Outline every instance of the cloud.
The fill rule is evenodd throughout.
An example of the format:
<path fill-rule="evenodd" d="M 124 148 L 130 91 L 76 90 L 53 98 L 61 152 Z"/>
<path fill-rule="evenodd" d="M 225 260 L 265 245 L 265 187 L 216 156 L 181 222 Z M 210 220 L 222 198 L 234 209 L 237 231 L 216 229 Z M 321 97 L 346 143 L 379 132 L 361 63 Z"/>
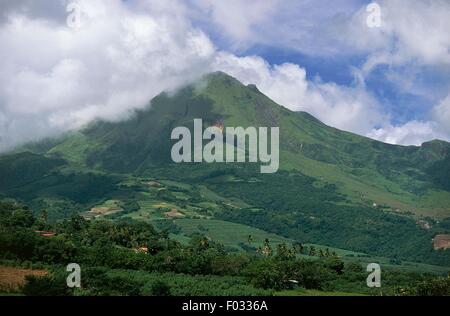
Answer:
<path fill-rule="evenodd" d="M 314 81 L 307 81 L 306 70 L 295 64 L 287 63 L 280 65 L 269 65 L 263 58 L 256 56 L 239 57 L 226 53 L 220 53 L 215 60 L 215 69 L 224 71 L 234 76 L 246 84 L 255 83 L 261 91 L 278 103 L 294 111 L 306 111 L 320 119 L 325 123 L 335 127 L 362 134 L 368 133 L 373 126 L 382 124 L 387 117 L 382 114 L 380 106 L 375 98 L 366 91 L 361 83 L 357 83 L 353 86 L 341 86 L 334 83 L 324 83 L 318 79 Z"/>
<path fill-rule="evenodd" d="M 305 69 L 295 64 L 287 64 L 272 66 L 259 57 L 238 57 L 229 53 L 216 51 L 214 45 L 204 33 L 190 24 L 186 7 L 176 1 L 159 2 L 143 1 L 129 2 L 99 0 L 91 1 L 78 1 L 83 9 L 82 26 L 78 31 L 68 28 L 65 21 L 37 18 L 32 6 L 27 10 L 11 10 L 7 22 L 0 28 L 0 40 L 3 44 L 0 56 L 4 64 L 3 70 L 0 74 L 0 120 L 1 149 L 71 129 L 77 129 L 95 119 L 117 120 L 126 118 L 129 110 L 144 106 L 154 96 L 164 90 L 174 89 L 197 78 L 212 69 L 219 69 L 230 73 L 245 83 L 256 83 L 264 93 L 278 102 L 294 110 L 308 111 L 330 125 L 361 133 L 367 132 L 369 128 L 382 120 L 376 101 L 359 86 L 351 87 L 339 86 L 333 83 L 311 82 L 307 80 Z M 229 32 L 244 30 L 251 31 L 252 24 L 244 18 L 237 18 Z M 230 17 L 243 9 L 253 22 L 253 13 L 245 9 L 241 0 L 230 3 Z M 212 11 L 211 15 L 219 15 L 222 7 L 214 2 L 200 1 L 199 5 Z M 256 3 L 254 12 L 267 11 L 275 2 Z"/>
<path fill-rule="evenodd" d="M 49 20 L 61 23 L 65 21 L 66 17 L 66 8 L 67 4 L 70 0 L 57 1 L 51 0 L 42 0 L 38 1 L 34 0 L 2 0 L 0 3 L 0 23 L 3 23 L 7 21 L 11 15 L 25 15 L 31 18 L 36 19 L 42 19 Z"/>
<path fill-rule="evenodd" d="M 450 93 L 446 98 L 441 101 L 438 105 L 434 107 L 433 112 L 433 116 L 436 121 L 441 125 L 443 130 L 450 134 Z"/>
<path fill-rule="evenodd" d="M 383 79 L 395 85 L 401 85 L 405 82 L 397 77 L 408 77 L 410 82 L 406 93 L 414 93 L 418 90 L 424 90 L 420 93 L 432 99 L 436 92 L 434 88 L 421 83 L 421 77 L 424 71 L 423 67 L 435 67 L 434 71 L 440 72 L 445 71 L 450 77 L 450 38 L 447 33 L 450 28 L 450 2 L 446 0 L 379 0 L 382 22 L 381 27 L 370 28 L 367 24 L 368 15 L 367 6 L 370 1 L 352 0 L 336 0 L 331 7 L 328 1 L 287 0 L 283 1 L 257 1 L 235 0 L 231 1 L 191 0 L 202 10 L 203 14 L 193 16 L 208 25 L 214 31 L 210 31 L 223 42 L 221 47 L 227 47 L 238 53 L 259 45 L 281 50 L 295 51 L 315 57 L 338 59 L 350 59 L 356 56 L 364 60 L 362 65 L 354 65 L 361 68 L 364 77 L 370 76 L 373 70 L 382 65 L 389 66 L 389 75 Z M 447 81 L 447 90 L 450 86 L 450 81 Z"/>
<path fill-rule="evenodd" d="M 440 129 L 439 125 L 435 122 L 431 121 L 417 121 L 413 120 L 399 126 L 389 125 L 382 128 L 374 129 L 369 133 L 367 135 L 368 137 L 388 143 L 392 144 L 411 145 L 415 145 L 419 146 L 426 141 L 436 139 L 441 139 L 448 140 L 447 136 L 439 131 Z"/>
<path fill-rule="evenodd" d="M 337 54 L 351 55 L 364 53 L 369 55 L 367 66 L 379 63 L 402 64 L 414 61 L 423 64 L 450 64 L 450 38 L 447 33 L 450 28 L 450 2 L 446 0 L 379 0 L 382 22 L 381 27 L 370 28 L 367 24 L 368 14 L 367 10 L 368 1 L 354 0 L 335 0 L 332 6 L 326 1 L 289 0 L 283 1 L 272 0 L 260 1 L 233 0 L 229 1 L 190 0 L 205 13 L 196 17 L 212 24 L 234 44 L 242 44 L 246 42 L 248 46 L 259 44 L 284 47 L 297 50 L 306 54 L 329 56 Z"/>
<path fill-rule="evenodd" d="M 191 18 L 207 26 L 209 32 L 224 41 L 227 46 L 237 51 L 241 51 L 256 45 L 264 45 L 282 47 L 316 55 L 325 55 L 339 53 L 339 47 L 335 47 L 341 34 L 336 28 L 337 23 L 341 24 L 350 17 L 352 12 L 362 7 L 361 0 L 334 0 L 332 6 L 326 1 L 294 0 L 257 0 L 253 1 L 241 0 L 220 1 L 210 0 L 190 0 L 189 2 L 195 9 L 190 13 Z"/>
<path fill-rule="evenodd" d="M 375 48 L 380 49 L 384 54 L 389 54 L 391 62 L 397 64 L 402 64 L 414 61 L 421 64 L 432 65 L 450 65 L 450 38 L 447 33 L 450 28 L 450 2 L 443 0 L 403 1 L 398 0 L 390 1 L 385 0 L 381 4 L 384 17 L 384 26 L 378 30 L 379 35 L 386 39 L 378 44 L 390 43 L 390 45 Z M 369 47 L 370 51 L 374 49 Z"/>
<path fill-rule="evenodd" d="M 449 95 L 432 108 L 430 120 L 422 121 L 413 120 L 401 125 L 397 125 L 387 124 L 381 128 L 374 128 L 367 136 L 381 141 L 393 144 L 412 145 L 421 145 L 423 142 L 435 139 L 450 141 L 450 95 Z"/>
<path fill-rule="evenodd" d="M 147 11 L 143 7 L 139 12 L 118 0 L 81 0 L 80 4 L 85 12 L 83 26 L 76 30 L 68 28 L 66 24 L 13 12 L 0 29 L 0 59 L 2 63 L 0 74 L 0 151 L 17 144 L 70 129 L 75 129 L 95 119 L 119 120 L 125 117 L 128 110 L 145 106 L 152 97 L 164 90 L 171 90 L 198 78 L 205 73 L 215 52 L 214 45 L 203 32 L 191 26 L 188 20 L 172 7 L 156 4 Z"/>
<path fill-rule="evenodd" d="M 391 144 L 408 145 L 420 145 L 425 142 L 435 139 L 450 140 L 450 94 L 434 106 L 428 120 L 413 120 L 400 124 L 392 124 L 390 115 L 373 95 L 368 92 L 360 72 L 356 71 L 354 84 L 350 86 L 338 85 L 332 82 L 322 82 L 319 78 L 312 81 L 307 79 L 307 73 L 305 69 L 296 64 L 286 63 L 279 65 L 272 65 L 259 56 L 251 56 L 239 57 L 230 53 L 220 52 L 216 55 L 213 68 L 226 72 L 234 76 L 245 84 L 256 84 L 261 92 L 267 95 L 278 103 L 294 111 L 305 111 L 315 116 L 328 125 L 349 131 Z"/>
<path fill-rule="evenodd" d="M 191 17 L 200 21 L 205 24 L 212 25 L 211 29 L 216 30 L 217 34 L 229 42 L 235 48 L 249 47 L 251 44 L 260 42 L 264 40 L 263 33 L 257 31 L 261 25 L 266 25 L 271 22 L 279 5 L 280 0 L 256 0 L 252 1 L 238 0 L 217 1 L 211 0 L 194 0 L 190 2 L 194 8 L 191 12 Z"/>
<path fill-rule="evenodd" d="M 0 2 L 0 152 L 19 144 L 78 128 L 96 119 L 119 120 L 127 118 L 131 110 L 145 106 L 150 99 L 162 91 L 175 89 L 198 78 L 210 70 L 221 70 L 229 73 L 246 84 L 255 82 L 259 89 L 277 102 L 295 111 L 307 111 L 329 125 L 392 143 L 416 144 L 434 137 L 444 138 L 450 134 L 450 96 L 436 104 L 428 120 L 417 120 L 396 125 L 390 123 L 390 115 L 367 88 L 365 79 L 379 64 L 390 64 L 385 78 L 401 83 L 403 90 L 417 89 L 415 82 L 395 67 L 402 65 L 412 77 L 421 75 L 416 65 L 431 65 L 444 69 L 448 65 L 449 39 L 445 32 L 448 28 L 448 1 L 418 3 L 400 1 L 381 1 L 384 25 L 379 29 L 371 29 L 365 26 L 365 1 L 337 1 L 333 8 L 324 2 L 271 0 L 250 2 L 241 0 L 220 1 L 200 0 L 179 1 L 131 0 L 77 0 L 83 9 L 82 28 L 73 30 L 66 25 L 68 0 L 44 1 L 38 5 L 30 0 Z M 363 67 L 354 71 L 356 81 L 349 85 L 339 85 L 333 82 L 323 82 L 320 78 L 308 79 L 306 68 L 292 63 L 272 65 L 259 56 L 236 56 L 236 51 L 259 44 L 286 47 L 310 54 L 337 57 L 348 54 L 368 54 Z M 218 34 L 229 43 L 221 52 L 212 40 Z M 422 31 L 426 25 L 429 31 Z"/>

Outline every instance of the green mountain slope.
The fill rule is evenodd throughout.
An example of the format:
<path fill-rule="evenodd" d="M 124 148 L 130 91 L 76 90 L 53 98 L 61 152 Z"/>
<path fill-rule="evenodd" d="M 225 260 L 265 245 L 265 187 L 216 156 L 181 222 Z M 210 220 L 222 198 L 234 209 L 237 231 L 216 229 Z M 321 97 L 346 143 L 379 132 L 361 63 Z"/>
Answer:
<path fill-rule="evenodd" d="M 121 122 L 97 122 L 83 130 L 44 144 L 36 144 L 27 148 L 42 155 L 40 159 L 63 162 L 52 170 L 52 176 L 48 178 L 38 174 L 26 183 L 4 184 L 0 191 L 3 196 L 21 199 L 37 208 L 55 209 L 55 217 L 73 212 L 88 212 L 93 207 L 100 207 L 108 217 L 109 204 L 117 206 L 111 217 L 131 216 L 154 221 L 167 220 L 167 212 L 175 209 L 188 218 L 217 219 L 249 225 L 280 236 L 307 243 L 315 243 L 387 257 L 450 265 L 450 251 L 434 251 L 431 244 L 434 234 L 450 232 L 450 189 L 449 184 L 450 144 L 438 140 L 418 146 L 393 146 L 329 127 L 308 114 L 292 112 L 270 100 L 253 85 L 245 86 L 235 79 L 223 73 L 214 73 L 206 77 L 202 82 L 185 88 L 172 95 L 164 93 L 155 98 L 146 109 L 135 112 L 131 119 Z M 206 127 L 221 122 L 226 126 L 280 126 L 280 171 L 272 175 L 259 174 L 259 164 L 175 164 L 171 162 L 170 151 L 174 141 L 169 140 L 172 129 L 179 126 L 192 127 L 194 118 L 202 118 Z M 429 222 L 431 228 L 425 229 L 415 223 L 420 218 Z M 13 179 L 20 176 L 21 170 L 7 174 Z M 0 161 L 6 164 L 11 158 L 7 156 Z M 101 216 L 90 212 L 89 216 Z"/>
<path fill-rule="evenodd" d="M 193 118 L 202 118 L 206 125 L 211 125 L 218 121 L 223 121 L 225 126 L 279 126 L 281 135 L 281 168 L 287 170 L 296 169 L 309 176 L 337 185 L 340 192 L 349 196 L 352 201 L 369 205 L 386 205 L 389 209 L 442 218 L 450 216 L 449 170 L 450 162 L 450 144 L 439 141 L 428 142 L 419 147 L 393 146 L 328 127 L 307 113 L 294 113 L 276 104 L 252 86 L 246 87 L 233 78 L 221 73 L 216 73 L 207 77 L 207 87 L 188 87 L 172 97 L 162 94 L 153 100 L 149 109 L 137 112 L 133 119 L 119 123 L 98 123 L 79 134 L 71 137 L 50 150 L 48 154 L 59 154 L 63 157 L 91 167 L 98 167 L 109 171 L 142 173 L 153 166 L 170 161 L 170 133 L 175 126 L 192 126 Z"/>

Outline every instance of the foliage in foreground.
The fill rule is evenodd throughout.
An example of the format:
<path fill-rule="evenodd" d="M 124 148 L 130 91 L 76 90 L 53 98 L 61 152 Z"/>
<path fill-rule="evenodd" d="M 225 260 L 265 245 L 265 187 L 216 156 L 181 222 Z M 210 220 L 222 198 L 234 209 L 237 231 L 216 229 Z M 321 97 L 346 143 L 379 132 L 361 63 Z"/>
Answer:
<path fill-rule="evenodd" d="M 50 275 L 42 277 L 29 277 L 21 292 L 27 295 L 243 295 L 270 295 L 276 290 L 286 290 L 298 286 L 307 289 L 331 291 L 342 291 L 375 295 L 381 294 L 380 290 L 372 290 L 365 286 L 366 274 L 359 265 L 352 263 L 345 264 L 336 256 L 324 257 L 318 260 L 299 259 L 295 250 L 280 244 L 276 250 L 271 249 L 270 241 L 266 242 L 263 251 L 254 254 L 244 253 L 227 253 L 223 246 L 201 235 L 193 236 L 189 245 L 184 246 L 168 237 L 168 233 L 157 231 L 148 223 L 132 221 L 87 221 L 78 216 L 52 225 L 47 224 L 44 217 L 35 218 L 30 210 L 16 205 L 0 203 L 0 259 L 13 261 L 19 264 L 26 261 L 48 265 L 52 271 Z M 383 275 L 383 294 L 398 295 L 450 295 L 450 279 L 397 271 L 385 271 Z M 76 261 L 82 268 L 82 288 L 72 291 L 66 287 L 64 265 Z M 48 238 L 40 236 L 37 232 L 43 230 L 54 232 L 56 236 Z"/>

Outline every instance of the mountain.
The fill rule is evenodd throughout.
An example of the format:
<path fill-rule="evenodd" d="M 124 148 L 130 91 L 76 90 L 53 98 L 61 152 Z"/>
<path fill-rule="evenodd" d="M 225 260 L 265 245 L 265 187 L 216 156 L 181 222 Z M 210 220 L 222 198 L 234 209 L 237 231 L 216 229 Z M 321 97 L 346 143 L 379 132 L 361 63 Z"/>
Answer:
<path fill-rule="evenodd" d="M 120 122 L 96 122 L 78 132 L 71 133 L 59 139 L 28 145 L 21 151 L 0 158 L 0 172 L 11 180 L 0 182 L 0 194 L 5 198 L 15 198 L 29 204 L 35 209 L 47 209 L 54 220 L 75 213 L 92 215 L 92 209 L 111 211 L 111 217 L 124 216 L 149 220 L 160 223 L 178 213 L 185 217 L 202 220 L 216 219 L 243 224 L 303 242 L 317 243 L 376 255 L 448 265 L 450 258 L 449 251 L 433 251 L 432 239 L 436 233 L 448 233 L 450 226 L 450 144 L 442 141 L 428 142 L 419 147 L 390 145 L 329 127 L 307 113 L 291 111 L 273 102 L 253 85 L 246 86 L 226 74 L 219 72 L 208 75 L 198 83 L 186 87 L 173 94 L 163 93 L 152 100 L 146 108 L 135 112 L 130 119 Z M 280 170 L 274 174 L 261 174 L 255 164 L 173 164 L 169 154 L 174 143 L 170 138 L 173 128 L 180 126 L 192 127 L 195 118 L 202 118 L 205 127 L 219 124 L 235 127 L 280 127 Z M 420 220 L 429 224 L 429 229 L 417 224 Z"/>
<path fill-rule="evenodd" d="M 201 118 L 210 125 L 217 121 L 223 121 L 225 126 L 281 126 L 281 168 L 285 170 L 296 169 L 307 175 L 338 185 L 341 192 L 352 197 L 353 201 L 364 203 L 385 205 L 392 209 L 439 217 L 450 217 L 449 171 L 450 143 L 433 141 L 418 147 L 411 146 L 407 147 L 390 145 L 328 127 L 307 113 L 296 113 L 278 105 L 261 93 L 253 86 L 246 87 L 235 79 L 223 73 L 216 73 L 206 78 L 208 85 L 203 88 L 188 87 L 171 97 L 165 93 L 155 98 L 148 109 L 137 112 L 133 119 L 118 123 L 98 123 L 79 134 L 70 137 L 49 150 L 47 154 L 58 156 L 76 163 L 113 172 L 135 172 L 143 174 L 152 166 L 170 161 L 170 133 L 175 126 L 191 126 L 194 118 Z"/>

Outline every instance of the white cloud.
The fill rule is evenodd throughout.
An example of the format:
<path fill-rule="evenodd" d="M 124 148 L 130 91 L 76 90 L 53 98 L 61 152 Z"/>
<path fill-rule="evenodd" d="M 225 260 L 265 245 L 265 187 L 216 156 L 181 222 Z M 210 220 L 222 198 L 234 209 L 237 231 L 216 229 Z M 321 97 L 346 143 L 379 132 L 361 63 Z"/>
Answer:
<path fill-rule="evenodd" d="M 154 96 L 164 90 L 171 90 L 196 79 L 213 69 L 226 71 L 245 83 L 256 83 L 259 89 L 277 102 L 293 110 L 307 111 L 330 125 L 393 143 L 412 144 L 450 134 L 450 96 L 435 107 L 432 121 L 414 121 L 398 126 L 389 125 L 389 117 L 364 85 L 364 76 L 381 63 L 400 65 L 407 63 L 449 65 L 449 38 L 444 31 L 450 29 L 446 1 L 420 3 L 408 1 L 407 9 L 402 8 L 404 1 L 381 1 L 385 24 L 381 29 L 370 29 L 365 26 L 365 9 L 355 6 L 359 1 L 338 1 L 338 11 L 321 2 L 272 0 L 251 2 L 240 0 L 223 1 L 193 0 L 186 2 L 175 0 L 160 1 L 152 0 L 79 0 L 85 12 L 81 30 L 67 28 L 65 7 L 67 0 L 45 1 L 41 7 L 36 6 L 35 1 L 22 0 L 1 2 L 0 29 L 0 151 L 14 145 L 80 127 L 97 118 L 116 120 L 126 118 L 130 110 L 144 106 Z M 355 71 L 355 83 L 348 86 L 308 79 L 305 69 L 295 64 L 271 65 L 258 56 L 237 57 L 231 52 L 218 52 L 212 42 L 200 28 L 200 21 L 209 24 L 211 20 L 219 33 L 224 34 L 234 48 L 257 44 L 278 45 L 324 56 L 346 54 L 350 48 L 359 52 L 366 52 L 369 57 L 361 72 Z M 416 88 L 392 69 L 388 76 L 402 83 L 405 90 Z"/>
<path fill-rule="evenodd" d="M 70 0 L 54 1 L 56 0 L 38 0 L 40 1 L 32 0 L 2 0 L 0 3 L 0 23 L 7 21 L 9 16 L 13 14 L 26 15 L 34 19 L 42 19 L 62 22 L 66 20 L 65 19 L 66 5 Z"/>
<path fill-rule="evenodd" d="M 433 116 L 436 121 L 439 122 L 442 127 L 443 130 L 450 134 L 450 93 L 446 98 L 441 101 L 433 110 Z"/>
<path fill-rule="evenodd" d="M 359 77 L 360 72 L 355 72 L 355 84 L 351 86 L 341 86 L 334 83 L 325 83 L 318 80 L 311 81 L 307 79 L 306 70 L 295 64 L 287 63 L 280 65 L 270 65 L 263 58 L 255 56 L 238 57 L 229 53 L 222 52 L 217 54 L 213 68 L 229 73 L 245 84 L 255 83 L 261 91 L 278 103 L 294 111 L 305 111 L 315 116 L 328 125 L 349 131 L 391 144 L 410 145 L 420 145 L 425 142 L 434 139 L 450 140 L 450 95 L 433 108 L 431 120 L 419 121 L 415 120 L 395 125 L 390 123 L 390 115 L 384 112 L 381 104 L 365 88 L 363 80 Z"/>
<path fill-rule="evenodd" d="M 279 0 L 255 0 L 251 1 L 241 0 L 229 0 L 225 1 L 207 0 L 192 0 L 195 9 L 191 11 L 191 16 L 205 23 L 214 25 L 219 30 L 220 36 L 230 40 L 234 48 L 247 47 L 254 43 L 260 42 L 264 40 L 263 33 L 258 31 L 260 25 L 266 25 L 271 22 L 281 1 Z M 200 15 L 198 12 L 200 9 Z"/>
<path fill-rule="evenodd" d="M 400 125 L 384 124 L 384 126 L 380 128 L 375 128 L 367 134 L 368 137 L 392 144 L 413 145 L 420 145 L 424 142 L 436 139 L 450 141 L 450 94 L 438 103 L 431 111 L 431 116 L 429 120 L 421 121 L 413 120 Z"/>
<path fill-rule="evenodd" d="M 372 126 L 381 124 L 386 118 L 381 112 L 380 105 L 364 88 L 363 84 L 356 84 L 350 87 L 346 86 L 340 86 L 334 83 L 324 83 L 319 80 L 313 81 L 307 81 L 306 70 L 295 64 L 286 63 L 286 64 L 272 66 L 258 56 L 238 57 L 226 53 L 218 54 L 215 64 L 215 68 L 226 72 L 234 76 L 246 84 L 255 83 L 261 91 L 277 102 L 294 111 L 306 111 L 320 119 L 325 123 L 335 127 L 362 134 L 368 133 L 372 128 Z"/>
<path fill-rule="evenodd" d="M 368 137 L 388 143 L 392 144 L 411 145 L 415 145 L 419 146 L 426 141 L 437 139 L 449 140 L 447 136 L 439 131 L 440 129 L 439 125 L 435 122 L 429 121 L 417 121 L 410 121 L 402 125 L 388 125 L 382 128 L 374 129 L 369 133 L 367 135 Z"/>
<path fill-rule="evenodd" d="M 201 15 L 208 25 L 213 25 L 220 37 L 225 37 L 228 46 L 238 51 L 257 45 L 264 45 L 324 58 L 344 58 L 357 55 L 366 59 L 362 66 L 363 74 L 367 77 L 378 65 L 387 65 L 391 75 L 385 78 L 395 85 L 401 85 L 405 82 L 397 77 L 408 77 L 410 82 L 409 87 L 405 92 L 416 94 L 419 89 L 421 94 L 431 99 L 436 95 L 435 88 L 421 84 L 422 67 L 434 67 L 440 71 L 446 71 L 450 75 L 450 37 L 448 33 L 450 26 L 450 2 L 446 0 L 377 0 L 381 7 L 382 23 L 380 28 L 371 28 L 367 26 L 367 18 L 366 3 L 356 0 L 335 0 L 331 6 L 328 1 L 289 0 L 285 1 L 263 1 L 264 5 L 257 1 L 236 0 L 230 1 L 191 0 L 209 13 L 206 18 Z"/>
<path fill-rule="evenodd" d="M 195 9 L 190 13 L 191 17 L 207 25 L 209 29 L 214 29 L 213 33 L 225 41 L 234 50 L 242 50 L 259 44 L 277 47 L 282 47 L 316 55 L 323 55 L 338 54 L 343 51 L 335 45 L 343 42 L 339 39 L 342 35 L 341 30 L 345 25 L 345 21 L 351 17 L 351 13 L 361 6 L 360 0 L 334 0 L 332 5 L 327 1 L 293 0 L 257 0 L 253 1 L 241 0 L 218 1 L 214 0 L 189 0 Z"/>
<path fill-rule="evenodd" d="M 232 1 L 194 0 L 191 1 L 206 12 L 208 23 L 220 28 L 221 34 L 226 34 L 228 39 L 239 44 L 264 44 L 272 46 L 281 46 L 308 54 L 329 56 L 339 54 L 369 53 L 368 65 L 376 63 L 401 64 L 413 61 L 425 64 L 450 64 L 450 38 L 447 33 L 450 28 L 450 2 L 446 0 L 379 0 L 382 18 L 381 28 L 369 28 L 366 21 L 369 14 L 366 9 L 367 3 L 355 0 L 335 0 L 332 6 L 326 1 L 289 0 L 285 1 L 270 0 L 262 1 L 230 0 Z"/>
<path fill-rule="evenodd" d="M 153 97 L 162 91 L 176 88 L 199 77 L 206 72 L 215 51 L 214 45 L 205 34 L 191 26 L 189 20 L 179 14 L 183 7 L 166 6 L 155 4 L 150 11 L 135 11 L 119 0 L 79 0 L 80 4 L 88 16 L 79 30 L 71 30 L 65 24 L 43 19 L 32 18 L 26 15 L 11 14 L 0 29 L 0 59 L 2 63 L 0 74 L 0 117 L 7 118 L 0 121 L 1 150 L 15 144 L 80 126 L 96 118 L 113 120 L 123 118 L 127 110 L 144 106 Z"/>
<path fill-rule="evenodd" d="M 447 33 L 450 28 L 450 2 L 445 0 L 408 1 L 404 0 L 384 0 L 380 2 L 383 22 L 381 28 L 368 28 L 363 25 L 366 14 L 362 9 L 353 16 L 353 24 L 348 24 L 343 37 L 344 41 L 351 44 L 350 46 L 369 54 L 363 68 L 366 74 L 370 73 L 375 67 L 381 64 L 397 67 L 406 65 L 411 68 L 422 66 L 450 66 L 450 38 Z M 361 25 L 355 28 L 354 25 Z"/>

